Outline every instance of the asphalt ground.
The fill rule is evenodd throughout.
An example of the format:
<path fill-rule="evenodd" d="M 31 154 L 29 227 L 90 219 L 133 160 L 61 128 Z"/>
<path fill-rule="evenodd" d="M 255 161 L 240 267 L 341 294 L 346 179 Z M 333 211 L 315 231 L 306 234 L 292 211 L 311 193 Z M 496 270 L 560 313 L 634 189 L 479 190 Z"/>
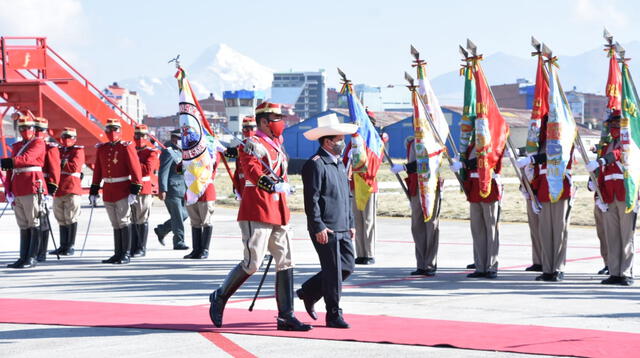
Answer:
<path fill-rule="evenodd" d="M 531 251 L 527 224 L 505 223 L 500 225 L 500 272 L 497 280 L 466 279 L 466 265 L 472 262 L 472 247 L 468 221 L 442 221 L 437 276 L 429 278 L 407 278 L 416 265 L 408 218 L 381 218 L 377 222 L 376 265 L 356 266 L 356 271 L 345 284 L 341 305 L 346 313 L 490 323 L 533 325 L 640 333 L 640 289 L 636 287 L 604 286 L 599 283 L 604 277 L 595 273 L 603 266 L 594 227 L 570 227 L 567 260 L 564 282 L 550 283 L 533 281 L 537 274 L 523 271 L 531 262 Z M 80 256 L 90 208 L 84 207 L 79 224 L 75 255 L 58 261 L 52 256 L 44 263 L 33 269 L 17 270 L 3 268 L 18 257 L 18 230 L 12 211 L 8 210 L 0 220 L 0 298 L 19 298 L 172 305 L 208 305 L 208 294 L 218 286 L 232 267 L 242 258 L 242 245 L 234 208 L 217 208 L 214 218 L 214 233 L 209 260 L 184 260 L 185 251 L 175 251 L 170 246 L 162 247 L 151 230 L 146 258 L 133 259 L 132 264 L 119 266 L 99 264 L 112 253 L 112 232 L 104 207 L 95 208 L 84 254 Z M 485 357 L 526 356 L 521 354 L 417 346 L 223 334 L 211 338 L 196 332 L 123 328 L 49 326 L 17 324 L 0 324 L 0 352 L 2 357 L 33 356 L 99 357 L 114 356 L 230 356 L 287 357 L 301 355 L 312 357 L 359 357 L 364 351 L 368 357 L 400 356 Z M 306 231 L 305 216 L 295 212 L 292 216 L 296 288 L 319 269 L 317 257 Z M 227 307 L 247 308 L 261 278 L 257 275 L 248 280 L 230 301 Z M 256 309 L 276 309 L 273 296 L 274 274 L 267 277 Z M 154 205 L 150 219 L 150 228 L 169 218 L 163 206 Z M 309 321 L 301 302 L 296 300 L 297 315 Z M 190 232 L 187 220 L 187 242 L 190 246 Z M 57 227 L 53 234 L 58 242 Z M 322 303 L 315 306 L 322 312 Z"/>

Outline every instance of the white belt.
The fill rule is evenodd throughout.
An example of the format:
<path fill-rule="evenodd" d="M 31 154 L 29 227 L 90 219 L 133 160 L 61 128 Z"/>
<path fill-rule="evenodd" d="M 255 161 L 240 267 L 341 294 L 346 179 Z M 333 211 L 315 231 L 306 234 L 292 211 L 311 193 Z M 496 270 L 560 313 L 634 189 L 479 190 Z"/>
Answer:
<path fill-rule="evenodd" d="M 149 181 L 151 180 L 150 176 L 146 176 L 144 177 L 143 177 L 140 179 L 144 182 Z"/>
<path fill-rule="evenodd" d="M 13 169 L 13 173 L 17 173 L 34 172 L 38 172 L 42 171 L 42 168 L 37 166 L 30 166 L 32 167 L 15 168 Z"/>
<path fill-rule="evenodd" d="M 541 169 L 539 173 L 540 174 L 545 174 L 547 173 L 547 169 L 545 168 L 546 169 Z M 571 174 L 571 170 L 570 169 L 566 169 L 565 172 L 565 174 L 569 175 Z"/>
<path fill-rule="evenodd" d="M 65 172 L 64 171 L 60 173 L 63 175 L 67 175 L 79 178 L 81 177 L 81 173 L 77 173 Z"/>
<path fill-rule="evenodd" d="M 608 174 L 610 175 L 605 175 L 604 180 L 604 181 L 617 180 L 624 180 L 624 175 L 622 174 Z"/>
<path fill-rule="evenodd" d="M 103 178 L 104 182 L 107 183 L 115 183 L 127 181 L 131 178 L 128 176 L 124 177 L 108 178 Z"/>
<path fill-rule="evenodd" d="M 474 173 L 470 173 L 469 177 L 472 178 L 479 178 L 479 174 L 476 172 L 472 172 Z M 495 178 L 495 173 L 492 173 L 492 178 Z"/>
<path fill-rule="evenodd" d="M 251 183 L 253 182 L 247 181 L 245 183 L 245 187 L 255 187 L 255 184 Z"/>

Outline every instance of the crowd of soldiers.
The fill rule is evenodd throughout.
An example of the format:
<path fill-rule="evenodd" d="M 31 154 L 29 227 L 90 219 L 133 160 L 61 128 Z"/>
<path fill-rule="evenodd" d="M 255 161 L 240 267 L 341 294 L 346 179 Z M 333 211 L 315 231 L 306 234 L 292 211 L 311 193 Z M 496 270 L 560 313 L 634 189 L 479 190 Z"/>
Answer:
<path fill-rule="evenodd" d="M 172 218 L 153 229 L 161 245 L 168 233 L 173 233 L 173 249 L 186 250 L 183 221 L 190 217 L 192 250 L 184 259 L 206 259 L 209 255 L 216 195 L 214 183 L 218 162 L 222 155 L 236 159 L 236 170 L 233 177 L 235 194 L 240 203 L 238 218 L 243 244 L 243 260 L 231 270 L 221 285 L 210 294 L 210 317 L 215 326 L 221 327 L 225 304 L 244 282 L 259 269 L 267 252 L 271 254 L 276 270 L 275 288 L 278 311 L 277 329 L 307 331 L 312 327 L 300 322 L 293 313 L 294 294 L 302 301 L 310 317 L 318 319 L 313 305 L 324 297 L 327 310 L 327 326 L 347 329 L 339 304 L 342 281 L 349 277 L 355 264 L 374 264 L 376 195 L 371 196 L 364 211 L 355 208 L 352 185 L 349 191 L 349 147 L 345 148 L 344 135 L 353 134 L 357 128 L 346 127 L 333 115 L 318 118 L 318 126 L 304 134 L 310 140 L 318 140 L 320 148 L 303 168 L 304 195 L 309 234 L 319 257 L 321 271 L 294 293 L 289 218 L 287 196 L 293 192 L 287 177 L 288 158 L 283 147 L 284 122 L 280 104 L 265 102 L 256 107 L 256 116 L 243 119 L 243 139 L 238 146 L 226 148 L 218 142 L 210 154 L 215 164 L 197 202 L 186 206 L 180 128 L 174 131 L 162 152 L 151 142 L 147 125 L 135 125 L 134 143 L 123 140 L 120 119 L 109 119 L 105 126 L 106 142 L 98 144 L 89 196 L 90 203 L 94 208 L 101 194 L 113 230 L 114 254 L 101 262 L 112 264 L 128 264 L 132 257 L 146 256 L 148 222 L 153 195 L 163 200 Z M 13 144 L 11 157 L 0 159 L 0 166 L 8 173 L 5 185 L 6 198 L 13 206 L 20 233 L 20 257 L 9 268 L 29 268 L 46 259 L 50 223 L 48 219 L 49 201 L 60 228 L 60 246 L 48 254 L 73 255 L 80 211 L 82 169 L 85 164 L 84 148 L 76 144 L 77 134 L 75 128 L 63 128 L 58 142 L 50 138 L 46 119 L 19 115 L 15 118 L 21 139 Z M 633 241 L 636 213 L 625 212 L 625 190 L 620 162 L 620 112 L 613 112 L 606 122 L 612 138 L 600 146 L 597 159 L 587 164 L 587 170 L 597 173 L 597 183 L 589 182 L 589 189 L 597 192 L 595 214 L 605 267 L 600 273 L 610 274 L 603 284 L 633 285 Z M 546 179 L 546 156 L 543 150 L 536 155 L 520 157 L 517 164 L 529 173 L 537 201 L 525 191 L 532 244 L 533 265 L 526 270 L 542 272 L 535 280 L 560 282 L 564 276 L 570 212 L 575 189 L 570 173 L 565 178 L 563 196 L 557 201 L 550 203 Z M 473 271 L 467 277 L 495 279 L 498 275 L 499 234 L 497 229 L 502 191 L 500 167 L 496 167 L 490 196 L 481 196 L 474 148 L 470 147 L 465 160 L 454 160 L 451 170 L 465 172 L 464 187 L 470 206 L 470 223 L 473 242 Z M 407 163 L 391 166 L 393 173 L 406 172 L 412 214 L 411 230 L 415 245 L 416 269 L 411 275 L 436 275 L 439 240 L 439 210 L 443 180 L 439 179 L 435 215 L 425 222 L 419 196 L 414 138 L 406 140 Z M 376 191 L 375 176 L 362 178 Z"/>

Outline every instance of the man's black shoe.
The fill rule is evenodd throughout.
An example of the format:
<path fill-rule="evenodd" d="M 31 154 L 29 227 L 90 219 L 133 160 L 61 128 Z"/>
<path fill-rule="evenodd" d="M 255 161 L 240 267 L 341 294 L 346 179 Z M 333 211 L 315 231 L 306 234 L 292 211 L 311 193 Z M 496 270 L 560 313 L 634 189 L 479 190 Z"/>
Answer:
<path fill-rule="evenodd" d="M 410 275 L 426 275 L 426 270 L 422 269 L 418 269 L 410 273 Z"/>
<path fill-rule="evenodd" d="M 498 275 L 497 276 L 497 272 L 493 271 L 488 271 L 490 272 L 487 272 L 485 277 L 489 279 L 496 279 Z"/>
<path fill-rule="evenodd" d="M 471 264 L 470 264 L 465 267 L 468 269 L 476 269 L 476 267 L 475 263 Z"/>
<path fill-rule="evenodd" d="M 287 317 L 277 317 L 277 330 L 292 331 L 308 331 L 314 328 L 310 325 L 300 322 L 294 315 Z"/>
<path fill-rule="evenodd" d="M 624 278 L 619 276 L 609 276 L 608 278 L 601 281 L 601 284 L 607 284 L 611 285 L 616 284 L 620 284 Z"/>
<path fill-rule="evenodd" d="M 609 274 L 609 270 L 608 266 L 605 266 L 604 268 L 599 271 L 598 270 L 598 274 L 603 275 L 607 275 Z"/>
<path fill-rule="evenodd" d="M 173 250 L 187 250 L 190 248 L 182 242 L 177 243 L 179 244 L 174 245 Z"/>
<path fill-rule="evenodd" d="M 298 289 L 296 292 L 298 298 L 302 300 L 304 304 L 306 310 L 309 315 L 313 320 L 317 320 L 318 317 L 316 312 L 314 306 L 315 303 L 310 299 L 305 299 L 302 289 Z"/>
<path fill-rule="evenodd" d="M 525 269 L 525 271 L 542 272 L 542 265 L 538 264 L 533 264 Z"/>
<path fill-rule="evenodd" d="M 164 239 L 166 235 L 165 233 L 164 235 L 160 233 L 159 227 L 155 227 L 154 230 L 154 232 L 157 236 L 159 243 L 163 246 L 165 246 Z"/>
<path fill-rule="evenodd" d="M 370 265 L 375 264 L 375 258 L 371 257 L 367 257 L 365 262 L 366 265 Z"/>
<path fill-rule="evenodd" d="M 631 277 L 623 276 L 620 281 L 620 285 L 625 286 L 632 286 L 634 283 L 634 279 Z"/>
<path fill-rule="evenodd" d="M 467 275 L 468 278 L 477 278 L 486 277 L 487 275 L 487 273 L 486 272 L 482 272 L 476 271 Z"/>
<path fill-rule="evenodd" d="M 367 261 L 367 258 L 365 257 L 357 257 L 355 260 L 355 264 L 361 265 L 365 265 Z"/>
<path fill-rule="evenodd" d="M 564 274 L 565 273 L 556 271 L 552 274 L 551 281 L 555 282 L 562 281 L 564 278 Z"/>
<path fill-rule="evenodd" d="M 330 328 L 336 328 L 345 329 L 350 328 L 349 324 L 343 319 L 342 314 L 342 309 L 335 309 L 335 308 L 330 311 L 332 312 L 327 312 L 326 317 L 326 326 Z"/>
<path fill-rule="evenodd" d="M 554 275 L 549 273 L 543 273 L 535 278 L 536 281 L 552 281 Z"/>

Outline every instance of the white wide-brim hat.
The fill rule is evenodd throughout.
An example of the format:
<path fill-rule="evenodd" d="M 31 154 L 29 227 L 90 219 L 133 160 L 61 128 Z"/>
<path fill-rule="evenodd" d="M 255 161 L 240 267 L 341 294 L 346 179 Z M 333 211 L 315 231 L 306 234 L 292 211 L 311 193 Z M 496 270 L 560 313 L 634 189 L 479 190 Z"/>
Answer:
<path fill-rule="evenodd" d="M 309 140 L 316 140 L 324 136 L 339 135 L 346 135 L 355 133 L 358 129 L 357 124 L 345 123 L 341 123 L 335 113 L 330 113 L 330 114 L 317 118 L 317 127 L 309 130 L 303 133 L 304 137 Z"/>

